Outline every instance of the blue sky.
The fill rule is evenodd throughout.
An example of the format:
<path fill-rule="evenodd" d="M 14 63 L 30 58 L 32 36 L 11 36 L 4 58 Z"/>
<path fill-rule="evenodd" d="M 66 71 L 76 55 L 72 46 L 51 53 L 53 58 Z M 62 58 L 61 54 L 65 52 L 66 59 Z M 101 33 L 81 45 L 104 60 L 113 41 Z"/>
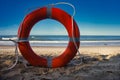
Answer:
<path fill-rule="evenodd" d="M 74 5 L 76 9 L 76 14 L 74 18 L 78 25 L 80 30 L 81 35 L 120 35 L 120 0 L 0 0 L 0 35 L 15 34 L 17 34 L 17 30 L 24 17 L 28 12 L 25 11 L 29 10 L 29 12 L 35 9 L 35 7 L 42 7 L 45 5 L 58 2 L 68 2 Z M 54 20 L 47 19 L 37 23 L 34 27 L 31 32 L 31 34 L 46 35 L 66 35 L 67 33 L 65 29 L 62 24 Z M 72 8 L 66 5 L 58 5 L 60 6 L 55 6 L 64 10 L 70 14 L 72 15 Z"/>

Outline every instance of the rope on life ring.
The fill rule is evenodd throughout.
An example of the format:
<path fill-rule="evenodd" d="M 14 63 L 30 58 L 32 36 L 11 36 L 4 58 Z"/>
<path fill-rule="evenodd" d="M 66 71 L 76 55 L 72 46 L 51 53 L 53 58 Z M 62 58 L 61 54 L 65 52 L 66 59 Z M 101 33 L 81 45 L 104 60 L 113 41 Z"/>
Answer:
<path fill-rule="evenodd" d="M 58 8 L 50 7 L 52 8 L 44 7 L 42 8 L 40 8 L 32 12 L 26 16 L 21 25 L 19 28 L 18 33 L 18 38 L 20 41 L 19 43 L 18 41 L 18 46 L 20 51 L 23 56 L 31 65 L 36 66 L 50 67 L 55 68 L 64 66 L 69 62 L 70 62 L 71 59 L 73 59 L 77 52 L 80 44 L 79 39 L 80 35 L 79 33 L 79 29 L 76 23 L 73 19 L 69 14 L 62 10 Z M 46 59 L 37 55 L 32 49 L 28 40 L 29 35 L 32 28 L 35 23 L 44 19 L 48 19 L 46 18 L 50 18 L 58 21 L 64 25 L 68 33 L 69 40 L 68 45 L 65 51 L 59 56 L 52 59 L 53 58 Z M 74 29 L 72 31 L 72 25 Z M 73 24 L 71 21 L 73 20 Z M 74 34 L 74 38 L 73 36 Z"/>

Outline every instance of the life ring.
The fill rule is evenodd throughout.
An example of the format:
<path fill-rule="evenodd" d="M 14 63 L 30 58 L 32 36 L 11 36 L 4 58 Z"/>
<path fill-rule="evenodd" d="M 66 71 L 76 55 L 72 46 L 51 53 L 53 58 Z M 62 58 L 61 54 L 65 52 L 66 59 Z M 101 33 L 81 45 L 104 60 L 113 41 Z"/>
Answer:
<path fill-rule="evenodd" d="M 19 41 L 18 44 L 19 49 L 24 58 L 32 65 L 35 66 L 50 67 L 55 68 L 64 66 L 69 62 L 70 62 L 71 58 L 72 60 L 75 55 L 76 55 L 77 51 L 76 46 L 74 45 L 72 32 L 72 25 L 71 21 L 72 19 L 70 15 L 64 11 L 58 8 L 54 8 L 54 7 L 51 8 L 46 7 L 40 8 L 36 10 L 35 10 L 27 15 L 23 21 L 21 25 L 18 30 L 18 38 L 19 40 L 23 40 L 23 41 Z M 27 40 L 28 39 L 30 32 L 34 24 L 41 20 L 45 19 L 49 18 L 50 18 L 58 21 L 64 25 L 67 30 L 69 39 L 68 45 L 65 51 L 59 56 L 52 59 L 46 59 L 37 55 L 32 49 L 30 45 L 29 41 L 24 41 Z M 74 27 L 74 31 L 73 32 L 74 32 L 75 42 L 78 48 L 79 48 L 80 42 L 79 43 L 79 38 L 80 36 L 78 27 L 75 21 L 73 21 L 74 26 L 73 27 Z"/>

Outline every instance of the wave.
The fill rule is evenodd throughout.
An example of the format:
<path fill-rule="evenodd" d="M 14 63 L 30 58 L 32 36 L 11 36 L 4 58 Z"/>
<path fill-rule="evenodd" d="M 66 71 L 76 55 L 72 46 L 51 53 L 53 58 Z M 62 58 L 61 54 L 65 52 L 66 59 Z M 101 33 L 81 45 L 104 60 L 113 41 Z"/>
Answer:
<path fill-rule="evenodd" d="M 120 46 L 120 40 L 111 40 L 107 41 L 80 41 L 80 45 L 83 46 Z M 68 45 L 68 41 L 29 41 L 31 46 L 67 46 Z M 11 41 L 0 41 L 0 46 L 3 45 L 7 45 L 5 46 L 9 45 L 13 45 L 15 44 Z"/>
<path fill-rule="evenodd" d="M 62 35 L 42 35 L 44 36 L 40 35 L 41 36 L 37 35 L 33 35 L 29 37 L 30 42 L 29 40 L 31 46 L 67 46 L 68 44 L 69 39 L 68 36 Z M 120 46 L 120 36 L 80 36 L 80 45 L 83 46 L 107 46 L 105 45 L 110 46 Z M 17 38 L 17 36 L 15 35 L 8 35 L 4 36 L 0 36 L 0 45 L 14 45 L 14 43 L 10 41 L 9 40 L 9 39 L 16 40 Z"/>
<path fill-rule="evenodd" d="M 30 41 L 30 43 L 68 43 L 68 41 Z"/>
<path fill-rule="evenodd" d="M 0 39 L 4 41 L 5 40 L 17 40 L 17 37 L 9 37 L 11 38 L 5 37 L 3 37 Z"/>

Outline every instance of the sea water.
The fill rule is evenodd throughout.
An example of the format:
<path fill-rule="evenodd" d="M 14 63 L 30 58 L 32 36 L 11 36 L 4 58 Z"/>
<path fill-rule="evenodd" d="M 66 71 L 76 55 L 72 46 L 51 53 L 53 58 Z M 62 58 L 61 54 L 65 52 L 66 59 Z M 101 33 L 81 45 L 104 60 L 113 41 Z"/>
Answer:
<path fill-rule="evenodd" d="M 30 45 L 33 46 L 67 46 L 69 41 L 69 37 L 65 35 L 31 35 L 29 38 Z M 81 37 L 80 35 L 80 46 L 120 46 L 120 36 L 95 36 L 91 35 L 91 36 L 86 35 L 82 35 Z M 0 46 L 9 45 L 7 46 L 12 45 L 13 45 L 15 44 L 11 41 L 5 40 L 6 39 L 13 38 L 17 38 L 16 35 L 1 35 L 0 38 Z"/>

